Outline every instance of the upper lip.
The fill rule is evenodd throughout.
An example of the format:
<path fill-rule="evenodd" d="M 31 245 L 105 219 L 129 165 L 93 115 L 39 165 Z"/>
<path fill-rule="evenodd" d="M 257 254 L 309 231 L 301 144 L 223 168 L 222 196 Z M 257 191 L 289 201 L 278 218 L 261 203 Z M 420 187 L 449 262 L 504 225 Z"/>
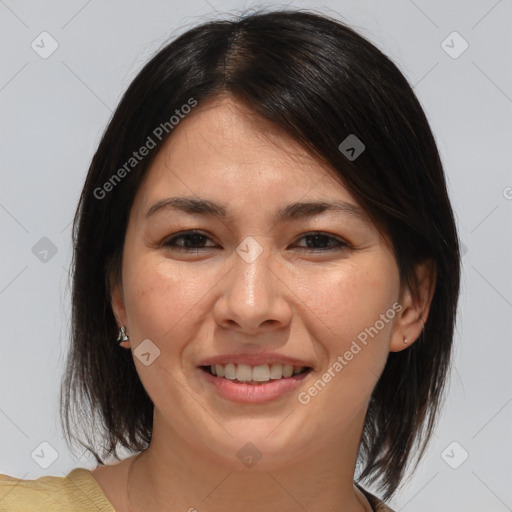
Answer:
<path fill-rule="evenodd" d="M 284 365 L 288 364 L 294 366 L 313 367 L 313 363 L 288 356 L 283 354 L 275 353 L 246 354 L 238 353 L 230 353 L 209 357 L 204 359 L 199 362 L 198 366 L 208 366 L 218 364 L 226 364 L 230 363 L 237 364 L 246 364 L 252 366 L 279 363 Z"/>

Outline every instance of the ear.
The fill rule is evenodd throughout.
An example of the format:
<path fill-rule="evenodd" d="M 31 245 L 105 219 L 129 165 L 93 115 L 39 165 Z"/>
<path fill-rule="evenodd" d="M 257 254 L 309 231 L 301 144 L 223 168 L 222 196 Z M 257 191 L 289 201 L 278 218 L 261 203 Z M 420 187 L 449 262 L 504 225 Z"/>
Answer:
<path fill-rule="evenodd" d="M 110 279 L 111 301 L 111 305 L 114 316 L 115 316 L 118 328 L 124 325 L 127 326 L 127 315 L 125 306 L 124 301 L 124 295 L 122 283 L 120 279 L 116 280 L 112 278 Z M 118 344 L 122 347 L 129 349 L 131 346 L 129 341 L 125 341 Z"/>
<path fill-rule="evenodd" d="M 398 352 L 405 349 L 417 340 L 421 333 L 427 320 L 432 300 L 434 294 L 437 275 L 435 265 L 432 260 L 428 260 L 417 265 L 415 271 L 416 285 L 412 291 L 408 285 L 402 292 L 401 303 L 402 307 L 395 325 L 389 349 L 393 352 Z"/>

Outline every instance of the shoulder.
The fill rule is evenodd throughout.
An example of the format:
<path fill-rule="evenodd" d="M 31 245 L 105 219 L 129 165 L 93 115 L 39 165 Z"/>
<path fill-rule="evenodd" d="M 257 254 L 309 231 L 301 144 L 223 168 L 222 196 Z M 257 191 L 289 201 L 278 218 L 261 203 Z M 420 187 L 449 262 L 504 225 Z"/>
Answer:
<path fill-rule="evenodd" d="M 116 512 L 105 496 L 88 469 L 76 468 L 63 477 L 45 476 L 32 480 L 25 480 L 0 473 L 0 512 L 71 512 L 75 511 L 86 512 Z"/>
<path fill-rule="evenodd" d="M 394 511 L 385 504 L 385 503 L 375 496 L 358 484 L 356 483 L 359 490 L 364 494 L 371 506 L 374 512 L 392 512 Z"/>

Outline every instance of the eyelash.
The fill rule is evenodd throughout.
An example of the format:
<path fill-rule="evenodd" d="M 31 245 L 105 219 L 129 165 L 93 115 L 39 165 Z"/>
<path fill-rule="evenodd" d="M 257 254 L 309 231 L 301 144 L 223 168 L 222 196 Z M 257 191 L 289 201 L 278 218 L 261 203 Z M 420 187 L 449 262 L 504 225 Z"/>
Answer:
<path fill-rule="evenodd" d="M 193 237 L 195 234 L 203 239 L 210 239 L 208 236 L 198 231 L 191 231 L 183 232 L 162 242 L 162 246 L 169 247 L 181 251 L 192 253 L 196 253 L 201 252 L 205 249 L 213 248 L 215 247 L 204 247 L 198 248 L 192 247 L 186 247 L 182 245 L 176 245 L 175 242 L 182 238 Z M 304 248 L 308 252 L 319 252 L 338 251 L 351 248 L 350 244 L 331 235 L 321 232 L 312 232 L 304 235 L 300 238 L 313 237 L 317 236 L 328 240 L 330 244 L 335 241 L 336 245 L 334 247 L 317 249 Z"/>

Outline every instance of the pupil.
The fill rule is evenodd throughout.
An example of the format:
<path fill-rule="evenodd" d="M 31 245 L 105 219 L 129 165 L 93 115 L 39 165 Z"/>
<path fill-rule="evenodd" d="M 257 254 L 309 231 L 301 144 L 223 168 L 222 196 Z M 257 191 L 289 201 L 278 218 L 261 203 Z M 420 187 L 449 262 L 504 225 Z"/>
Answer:
<path fill-rule="evenodd" d="M 328 244 L 328 238 L 324 235 L 314 234 L 316 235 L 309 235 L 308 238 L 309 240 L 313 239 L 313 245 L 320 245 L 320 247 L 326 247 Z M 313 247 L 308 242 L 308 247 Z M 324 243 L 321 242 L 323 241 Z"/>
<path fill-rule="evenodd" d="M 185 246 L 188 247 L 194 247 L 197 245 L 195 244 L 200 244 L 203 237 L 203 235 L 195 233 L 191 234 L 189 234 L 185 239 Z"/>

